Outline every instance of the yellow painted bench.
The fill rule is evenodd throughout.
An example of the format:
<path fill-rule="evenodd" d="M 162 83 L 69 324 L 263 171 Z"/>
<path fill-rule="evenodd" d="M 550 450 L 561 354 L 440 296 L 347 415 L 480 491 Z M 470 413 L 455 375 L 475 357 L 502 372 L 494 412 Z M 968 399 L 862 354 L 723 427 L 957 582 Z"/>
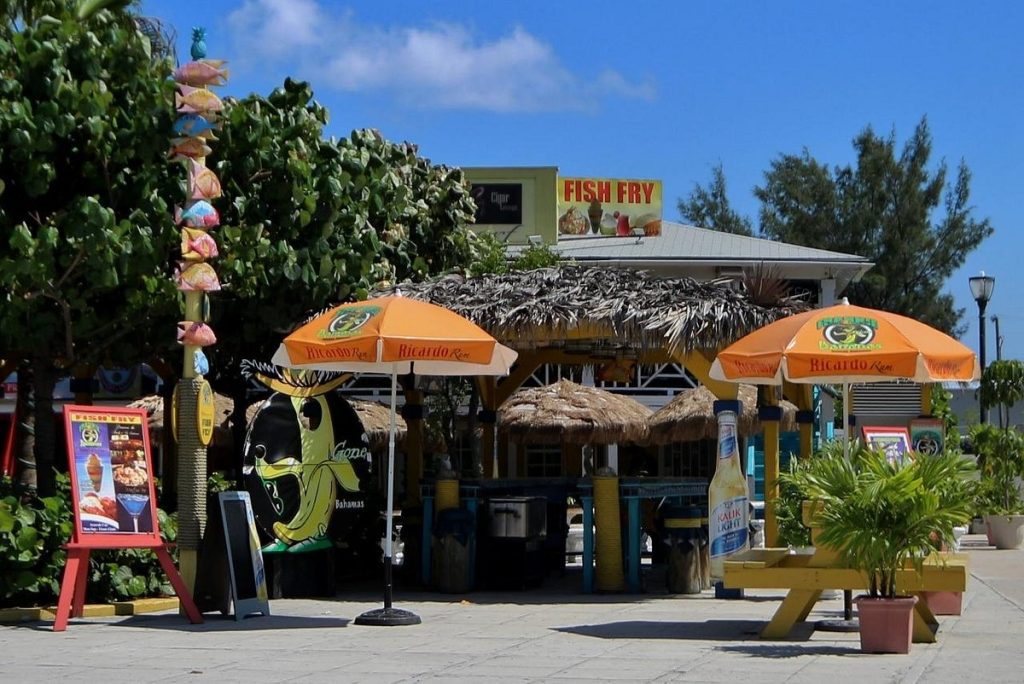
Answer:
<path fill-rule="evenodd" d="M 812 555 L 791 554 L 788 549 L 754 549 L 735 555 L 724 563 L 724 587 L 735 589 L 789 589 L 788 594 L 760 635 L 764 639 L 782 639 L 787 637 L 796 623 L 804 621 L 824 590 L 868 590 L 868 576 L 856 570 L 838 566 L 835 553 L 821 548 Z M 896 580 L 898 593 L 918 596 L 914 614 L 913 641 L 919 643 L 934 643 L 938 624 L 924 597 L 923 592 L 940 591 L 961 592 L 965 590 L 968 576 L 968 560 L 966 554 L 934 553 L 926 561 L 920 574 L 910 567 L 898 574 Z"/>

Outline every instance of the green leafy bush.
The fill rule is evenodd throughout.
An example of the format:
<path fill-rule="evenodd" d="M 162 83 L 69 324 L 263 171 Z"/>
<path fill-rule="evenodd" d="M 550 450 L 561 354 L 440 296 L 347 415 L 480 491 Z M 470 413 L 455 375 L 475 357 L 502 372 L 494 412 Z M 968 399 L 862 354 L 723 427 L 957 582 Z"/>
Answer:
<path fill-rule="evenodd" d="M 0 607 L 53 604 L 58 597 L 67 554 L 62 547 L 71 540 L 73 528 L 73 515 L 70 504 L 70 478 L 65 474 L 56 474 L 57 492 L 54 496 L 24 500 L 16 496 L 10 478 L 0 479 Z M 87 584 L 87 601 L 99 603 L 153 596 L 172 595 L 173 591 L 154 553 L 144 549 L 119 549 L 93 552 L 90 557 L 89 580 Z M 157 509 L 160 530 L 165 541 L 172 542 L 177 538 L 177 518 Z"/>

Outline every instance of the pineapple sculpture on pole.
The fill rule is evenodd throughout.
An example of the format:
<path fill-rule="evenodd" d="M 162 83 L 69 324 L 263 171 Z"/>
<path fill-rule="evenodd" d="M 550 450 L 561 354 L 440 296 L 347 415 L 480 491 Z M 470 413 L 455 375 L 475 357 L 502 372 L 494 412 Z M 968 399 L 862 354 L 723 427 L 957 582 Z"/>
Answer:
<path fill-rule="evenodd" d="M 206 522 L 206 448 L 212 437 L 214 422 L 213 392 L 204 376 L 210 368 L 202 348 L 216 343 L 216 336 L 207 324 L 207 293 L 221 289 L 218 278 L 210 262 L 218 256 L 218 245 L 209 231 L 219 225 L 219 215 L 211 202 L 222 195 L 217 175 L 205 165 L 223 103 L 208 87 L 223 85 L 228 75 L 223 61 L 206 59 L 205 29 L 193 28 L 192 61 L 180 66 L 172 75 L 177 85 L 175 104 L 179 117 L 175 122 L 170 157 L 185 166 L 188 181 L 183 206 L 175 209 L 175 221 L 181 231 L 181 256 L 175 275 L 178 287 L 185 295 L 184 319 L 178 325 L 177 338 L 184 347 L 183 378 L 176 391 L 176 418 L 174 427 L 178 448 L 179 563 L 182 577 L 190 591 L 195 588 L 197 557 Z"/>

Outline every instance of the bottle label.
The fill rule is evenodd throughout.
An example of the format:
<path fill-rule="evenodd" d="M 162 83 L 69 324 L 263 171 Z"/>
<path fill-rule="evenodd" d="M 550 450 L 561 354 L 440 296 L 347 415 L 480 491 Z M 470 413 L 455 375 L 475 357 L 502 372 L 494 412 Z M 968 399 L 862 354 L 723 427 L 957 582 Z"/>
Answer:
<path fill-rule="evenodd" d="M 747 496 L 739 496 L 717 503 L 711 513 L 709 522 L 710 549 L 709 554 L 711 558 L 731 555 L 745 548 L 748 542 L 748 514 L 749 502 Z"/>
<path fill-rule="evenodd" d="M 730 459 L 734 454 L 738 456 L 738 448 L 735 427 L 727 424 L 719 425 L 719 459 Z"/>

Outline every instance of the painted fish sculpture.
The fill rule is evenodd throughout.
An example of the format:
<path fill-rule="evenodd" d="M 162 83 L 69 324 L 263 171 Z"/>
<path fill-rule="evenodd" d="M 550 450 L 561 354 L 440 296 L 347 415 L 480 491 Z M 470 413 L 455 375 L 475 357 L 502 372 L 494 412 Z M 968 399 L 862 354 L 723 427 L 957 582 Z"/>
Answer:
<path fill-rule="evenodd" d="M 193 370 L 198 375 L 206 375 L 209 371 L 209 361 L 203 352 L 199 349 L 196 349 L 193 355 Z"/>
<path fill-rule="evenodd" d="M 186 85 L 179 85 L 180 92 L 175 94 L 175 105 L 179 113 L 192 113 L 199 114 L 208 119 L 215 117 L 223 108 L 223 104 L 219 97 L 209 90 L 202 88 L 197 88 Z"/>
<path fill-rule="evenodd" d="M 178 323 L 177 340 L 179 344 L 202 347 L 216 344 L 217 339 L 215 334 L 209 326 L 203 323 L 195 321 L 181 321 Z"/>
<path fill-rule="evenodd" d="M 215 271 L 210 264 L 203 262 L 183 262 L 179 267 L 176 277 L 179 291 L 200 291 L 207 292 L 220 290 L 220 283 Z"/>
<path fill-rule="evenodd" d="M 201 59 L 186 63 L 175 70 L 172 75 L 173 80 L 179 83 L 195 87 L 225 85 L 229 74 L 227 69 L 222 68 L 226 62 L 222 60 Z"/>
<path fill-rule="evenodd" d="M 214 238 L 201 229 L 189 228 L 181 228 L 181 248 L 182 258 L 187 261 L 206 261 L 219 255 L 218 247 Z"/>
<path fill-rule="evenodd" d="M 178 225 L 184 225 L 191 228 L 197 228 L 210 229 L 219 225 L 219 214 L 215 208 L 208 202 L 203 199 L 194 203 L 187 209 L 183 212 L 180 207 L 175 207 L 175 223 Z"/>
<path fill-rule="evenodd" d="M 168 157 L 174 159 L 194 159 L 209 156 L 212 152 L 212 148 L 210 148 L 202 138 L 196 137 L 184 137 L 172 139 Z"/>
<path fill-rule="evenodd" d="M 173 131 L 176 137 L 198 137 L 208 140 L 216 140 L 213 132 L 217 126 L 198 114 L 192 113 L 186 113 L 179 117 L 173 124 Z"/>
<path fill-rule="evenodd" d="M 221 187 L 219 179 L 212 170 L 204 166 L 195 160 L 189 160 L 189 192 L 191 200 L 208 200 L 217 198 L 221 196 Z"/>

